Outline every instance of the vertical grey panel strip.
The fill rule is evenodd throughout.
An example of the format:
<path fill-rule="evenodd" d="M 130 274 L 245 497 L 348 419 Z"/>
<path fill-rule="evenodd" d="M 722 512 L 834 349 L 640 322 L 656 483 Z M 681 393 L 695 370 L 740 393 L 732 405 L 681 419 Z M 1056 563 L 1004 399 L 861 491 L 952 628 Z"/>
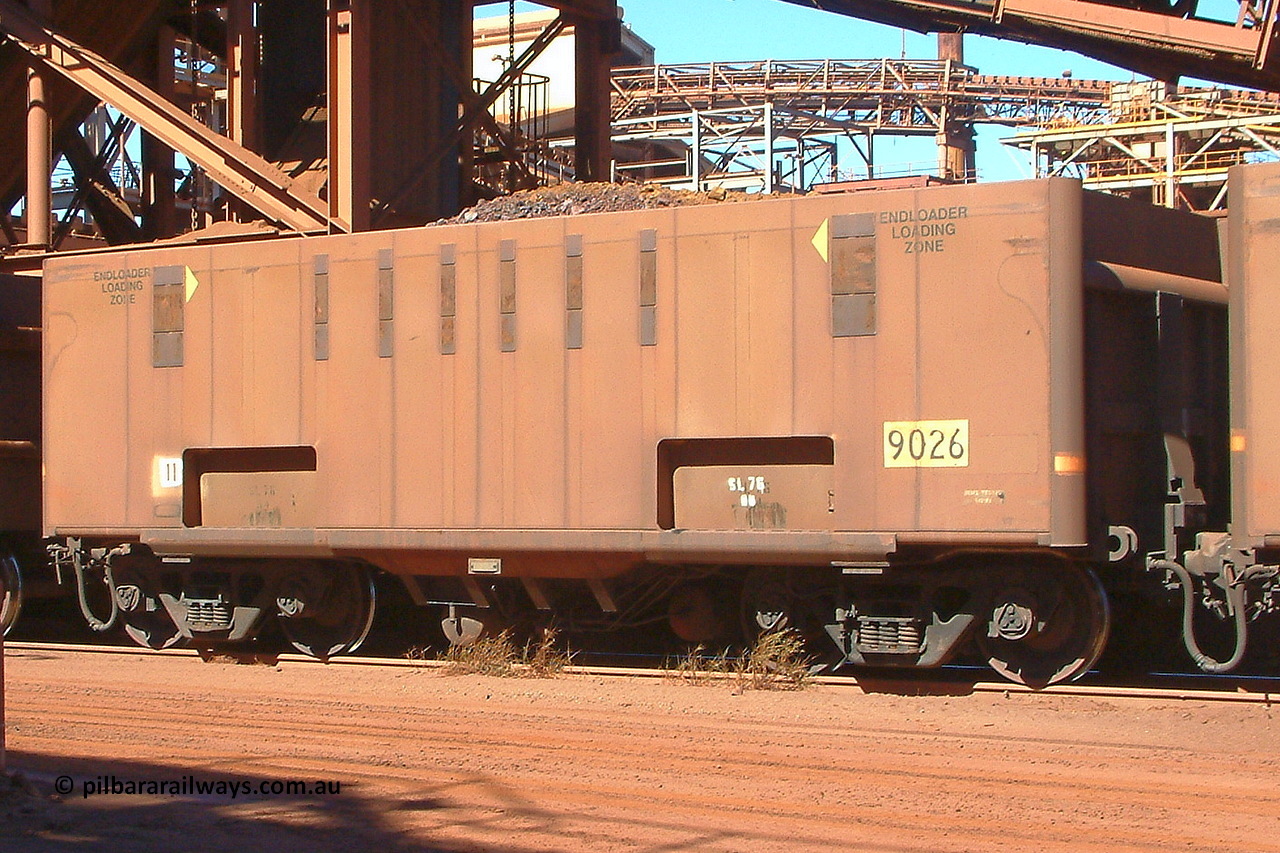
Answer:
<path fill-rule="evenodd" d="M 831 334 L 835 337 L 869 336 L 875 334 L 877 329 L 875 216 L 872 212 L 831 217 L 830 248 Z"/>
<path fill-rule="evenodd" d="M 156 266 L 153 276 L 153 367 L 178 367 L 183 365 L 183 343 L 185 296 L 185 265 Z"/>
<path fill-rule="evenodd" d="M 583 345 L 583 262 L 582 235 L 573 234 L 566 237 L 565 254 L 566 349 L 581 349 Z"/>
<path fill-rule="evenodd" d="M 452 355 L 456 353 L 456 249 L 454 244 L 443 244 L 440 248 L 440 351 L 441 355 Z"/>
<path fill-rule="evenodd" d="M 655 346 L 657 341 L 657 232 L 653 229 L 647 229 L 639 233 L 639 282 L 640 320 L 639 336 L 641 346 Z"/>
<path fill-rule="evenodd" d="M 378 354 L 382 359 L 393 356 L 394 346 L 394 283 L 393 254 L 391 249 L 378 250 Z"/>
<path fill-rule="evenodd" d="M 329 360 L 329 264 L 327 255 L 316 255 L 313 260 L 314 332 L 314 358 L 318 361 Z"/>
<path fill-rule="evenodd" d="M 503 240 L 500 245 L 500 269 L 499 282 L 500 286 L 501 352 L 515 352 L 517 343 L 516 328 L 516 244 L 514 240 Z"/>

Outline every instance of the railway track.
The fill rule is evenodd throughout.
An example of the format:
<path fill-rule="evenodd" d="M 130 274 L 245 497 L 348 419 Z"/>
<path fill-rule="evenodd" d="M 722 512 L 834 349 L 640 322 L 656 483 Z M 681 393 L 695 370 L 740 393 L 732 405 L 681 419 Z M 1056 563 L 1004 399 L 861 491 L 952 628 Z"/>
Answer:
<path fill-rule="evenodd" d="M 1243 676 L 1218 676 L 1163 673 L 1135 676 L 1124 680 L 1092 674 L 1075 683 L 1055 685 L 1040 692 L 1002 680 L 986 677 L 986 669 L 950 667 L 930 673 L 861 673 L 812 675 L 811 683 L 870 693 L 909 695 L 1029 694 L 1038 692 L 1056 695 L 1101 698 L 1183 700 L 1270 705 L 1280 702 L 1280 679 Z M 416 669 L 441 669 L 449 664 L 438 660 L 381 656 L 346 656 L 324 661 L 302 654 L 216 653 L 211 657 L 240 663 L 282 666 L 378 667 Z M 192 658 L 209 656 L 190 648 L 154 650 L 139 647 L 19 641 L 8 641 L 3 646 L 14 651 L 76 653 L 127 656 Z M 562 671 L 568 675 L 604 677 L 681 679 L 681 674 L 659 664 L 657 657 L 648 666 L 587 665 L 571 664 Z M 709 671 L 696 673 L 696 680 L 731 680 L 734 675 Z"/>

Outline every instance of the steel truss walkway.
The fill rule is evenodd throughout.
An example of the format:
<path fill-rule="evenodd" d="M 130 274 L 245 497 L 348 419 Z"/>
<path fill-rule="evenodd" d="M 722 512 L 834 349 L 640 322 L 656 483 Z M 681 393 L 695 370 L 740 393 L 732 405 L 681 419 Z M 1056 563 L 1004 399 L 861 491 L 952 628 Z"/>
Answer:
<path fill-rule="evenodd" d="M 1101 81 L 979 75 L 973 68 L 950 60 L 876 60 L 767 61 L 672 65 L 615 70 L 612 77 L 614 144 L 632 147 L 638 156 L 623 168 L 648 178 L 760 188 L 767 192 L 782 188 L 806 188 L 815 181 L 835 180 L 841 170 L 836 142 L 846 140 L 855 152 L 866 177 L 878 176 L 874 149 L 876 136 L 933 136 L 939 144 L 938 175 L 951 180 L 973 180 L 975 175 L 947 152 L 972 149 L 974 123 L 1040 127 L 1086 122 L 1105 112 L 1110 84 Z"/>
<path fill-rule="evenodd" d="M 955 171 L 952 150 L 972 147 L 974 124 L 996 124 L 1020 129 L 1007 143 L 1028 151 L 1037 175 L 1074 175 L 1090 187 L 1151 197 L 1158 203 L 1208 211 L 1222 206 L 1227 167 L 1247 160 L 1280 157 L 1280 96 L 1269 93 L 1211 88 L 1181 89 L 1161 84 L 981 75 L 969 66 L 946 60 L 885 60 L 735 61 L 617 69 L 612 73 L 614 146 L 631 154 L 618 171 L 640 178 L 700 187 L 715 185 L 765 191 L 807 189 L 817 183 L 851 177 L 876 178 L 886 174 L 873 155 L 876 136 L 933 136 L 939 152 L 936 174 L 949 180 L 973 180 L 975 174 Z M 837 145 L 857 156 L 853 169 L 839 162 Z"/>

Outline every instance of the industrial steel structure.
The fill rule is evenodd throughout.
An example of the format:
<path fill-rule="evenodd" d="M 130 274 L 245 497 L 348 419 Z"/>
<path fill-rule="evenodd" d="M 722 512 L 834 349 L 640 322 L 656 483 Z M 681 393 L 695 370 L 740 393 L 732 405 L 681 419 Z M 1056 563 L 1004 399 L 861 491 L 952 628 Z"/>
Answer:
<path fill-rule="evenodd" d="M 220 187 L 227 219 L 264 219 L 276 227 L 300 232 L 361 230 L 429 220 L 457 212 L 489 190 L 477 182 L 473 139 L 479 134 L 514 166 L 516 186 L 533 184 L 515 129 L 498 124 L 489 110 L 556 36 L 570 28 L 575 34 L 576 91 L 574 173 L 582 181 L 608 176 L 608 67 L 620 41 L 617 8 L 611 0 L 579 0 L 549 3 L 557 13 L 494 82 L 475 92 L 471 68 L 473 7 L 485 4 L 420 0 L 272 3 L 243 0 L 200 4 L 176 0 L 139 3 L 0 0 L 0 116 L 9 151 L 28 150 L 26 161 L 9 158 L 0 165 L 0 207 L 7 211 L 25 195 L 24 232 L 7 225 L 10 244 L 40 250 L 52 241 L 50 177 L 55 156 L 64 155 L 75 171 L 76 188 L 110 244 L 167 237 L 191 228 L 181 217 L 174 152 L 181 154 L 194 174 Z M 84 140 L 80 126 L 98 104 L 106 104 L 145 130 L 140 179 L 142 198 L 133 206 L 103 168 L 108 148 L 93 149 Z M 223 133 L 214 131 L 208 90 L 179 74 L 174 58 L 179 41 L 196 64 L 213 57 L 227 69 Z"/>
<path fill-rule="evenodd" d="M 857 139 L 854 156 L 874 175 L 874 139 L 880 133 L 931 134 L 939 141 L 939 175 L 952 180 L 973 177 L 972 124 L 985 120 L 1022 126 L 1078 117 L 1102 106 L 1103 90 L 1080 81 L 985 77 L 964 66 L 957 31 L 984 33 L 1068 47 L 1162 77 L 1185 73 L 1262 88 L 1274 83 L 1273 0 L 1248 0 L 1232 22 L 1198 17 L 1193 4 L 1136 3 L 1126 7 L 1083 0 L 993 0 L 979 4 L 934 0 L 805 0 L 804 5 L 944 34 L 939 62 L 728 63 L 609 74 L 610 66 L 627 62 L 615 1 L 565 0 L 543 3 L 549 15 L 512 17 L 501 73 L 477 87 L 471 22 L 476 8 L 508 11 L 507 4 L 449 0 L 303 0 L 289 5 L 253 2 L 0 0 L 0 129 L 7 151 L 29 154 L 0 161 L 0 210 L 9 211 L 23 198 L 21 223 L 0 217 L 10 247 L 34 251 L 67 240 L 74 220 L 53 222 L 52 167 L 60 158 L 72 171 L 58 191 L 88 213 L 109 245 L 166 238 L 217 220 L 264 220 L 273 227 L 302 232 L 356 231 L 431 221 L 497 192 L 535 185 L 547 175 L 597 181 L 611 177 L 610 96 L 624 153 L 649 163 L 631 171 L 669 177 L 680 156 L 690 162 L 684 177 L 694 184 L 719 170 L 765 189 L 806 184 L 833 171 L 834 138 Z M 573 99 L 569 144 L 549 150 L 531 138 L 530 122 L 502 120 L 541 54 L 566 33 L 572 33 Z M 122 156 L 121 136 L 133 123 L 142 128 L 141 153 L 127 188 L 108 167 Z M 1054 151 L 1046 171 L 1085 155 L 1065 149 L 1073 140 L 1045 137 L 1036 152 Z M 95 140 L 84 123 L 100 103 L 110 105 L 112 119 Z M 1247 136 L 1237 127 L 1197 126 L 1185 132 Z M 789 149 L 786 170 L 773 163 L 781 147 Z M 1231 122 L 1241 117 L 1213 114 L 1204 120 Z M 1184 146 L 1188 158 L 1210 153 Z M 501 26 L 486 38 L 501 41 Z"/>
<path fill-rule="evenodd" d="M 701 186 L 705 184 L 747 186 L 769 192 L 778 188 L 807 189 L 814 183 L 848 177 L 880 177 L 875 158 L 875 139 L 884 136 L 924 136 L 938 141 L 937 176 L 949 181 L 974 180 L 974 124 L 983 123 L 1038 127 L 1086 123 L 1105 111 L 1111 85 L 1102 81 L 981 75 L 957 60 L 825 60 L 725 62 L 618 69 L 612 74 L 614 143 L 621 149 L 634 148 L 637 156 L 618 168 L 626 172 Z M 661 141 L 690 152 L 682 159 L 643 156 Z M 842 142 L 855 153 L 860 164 L 840 164 L 837 151 Z"/>
<path fill-rule="evenodd" d="M 1203 211 L 1221 211 L 1226 207 L 1229 169 L 1234 166 L 1280 158 L 1280 97 L 1273 93 L 1201 88 L 1181 89 L 1160 83 L 1111 84 L 1107 111 L 1090 121 L 1024 129 L 1005 141 L 1028 152 L 1036 177 L 1065 175 L 1079 178 L 1086 187 L 1146 199 L 1164 206 Z"/>

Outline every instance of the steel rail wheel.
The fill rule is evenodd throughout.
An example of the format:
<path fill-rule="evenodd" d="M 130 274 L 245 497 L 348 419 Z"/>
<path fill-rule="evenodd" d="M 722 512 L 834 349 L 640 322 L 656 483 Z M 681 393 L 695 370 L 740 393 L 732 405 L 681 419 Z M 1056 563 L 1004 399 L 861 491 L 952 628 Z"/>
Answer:
<path fill-rule="evenodd" d="M 0 635 L 7 635 L 17 620 L 22 606 L 22 583 L 21 572 L 16 557 L 7 551 L 2 551 L 0 555 Z"/>
<path fill-rule="evenodd" d="M 323 660 L 356 651 L 367 637 L 372 626 L 376 604 L 376 590 L 372 572 L 364 566 L 347 563 L 324 563 L 295 572 L 283 581 L 276 599 L 281 627 L 290 643 L 301 652 Z"/>
<path fill-rule="evenodd" d="M 1105 646 L 1110 626 L 1110 611 L 1106 595 L 1095 574 L 1088 568 L 1080 565 L 1047 563 L 1004 572 L 995 587 L 990 602 L 990 620 L 985 626 L 978 624 L 977 643 L 992 669 L 1011 681 L 1037 688 L 1072 680 L 1086 672 L 1097 660 Z"/>
<path fill-rule="evenodd" d="M 113 566 L 109 593 L 115 597 L 124 632 L 139 646 L 158 650 L 176 646 L 183 638 L 178 627 L 153 591 L 146 575 L 133 569 L 127 559 L 120 559 Z"/>

